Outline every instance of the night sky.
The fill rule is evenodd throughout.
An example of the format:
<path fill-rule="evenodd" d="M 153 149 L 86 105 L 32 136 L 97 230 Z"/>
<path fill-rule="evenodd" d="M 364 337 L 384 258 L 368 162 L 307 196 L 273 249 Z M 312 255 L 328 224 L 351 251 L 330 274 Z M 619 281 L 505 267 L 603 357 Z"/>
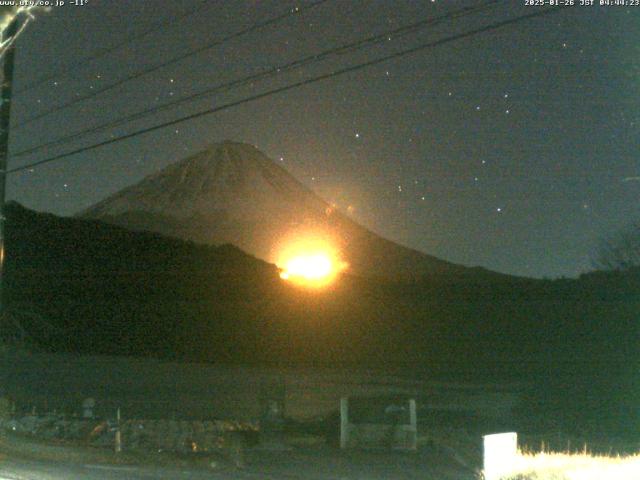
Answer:
<path fill-rule="evenodd" d="M 453 262 L 531 277 L 575 276 L 591 268 L 592 253 L 601 239 L 640 218 L 640 173 L 638 152 L 640 145 L 640 7 L 576 7 L 431 48 L 368 68 L 316 83 L 11 175 L 8 197 L 37 210 L 68 216 L 213 142 L 230 139 L 254 144 L 311 188 L 364 225 L 390 239 Z M 38 16 L 17 42 L 10 150 L 15 153 L 74 132 L 318 52 L 466 6 L 480 5 L 481 1 L 329 1 L 270 26 L 239 37 L 26 125 L 19 125 L 35 115 L 152 66 L 308 3 L 279 0 L 232 1 L 160 0 L 137 2 L 121 0 L 90 0 L 86 6 L 61 6 Z M 57 147 L 10 159 L 10 168 L 307 78 L 537 10 L 521 0 L 502 2 L 476 15 L 447 21 L 404 37 L 391 37 L 381 44 L 335 56 L 317 64 L 205 98 Z M 93 61 L 77 63 L 129 38 L 133 41 Z M 164 21 L 166 26 L 144 37 L 140 34 Z M 33 87 L 34 81 L 60 71 L 46 82 Z"/>

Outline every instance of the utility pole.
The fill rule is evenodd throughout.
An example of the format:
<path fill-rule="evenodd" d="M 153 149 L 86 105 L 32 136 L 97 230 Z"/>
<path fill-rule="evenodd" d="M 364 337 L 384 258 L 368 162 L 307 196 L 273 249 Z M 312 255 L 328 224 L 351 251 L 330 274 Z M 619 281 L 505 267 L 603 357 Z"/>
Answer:
<path fill-rule="evenodd" d="M 6 314 L 6 306 L 3 293 L 4 287 L 5 235 L 5 214 L 6 180 L 8 161 L 10 120 L 15 50 L 15 43 L 14 38 L 18 31 L 18 19 L 16 15 L 11 21 L 4 32 L 2 40 L 8 42 L 8 47 L 4 57 L 2 88 L 0 94 L 0 210 L 0 315 Z"/>

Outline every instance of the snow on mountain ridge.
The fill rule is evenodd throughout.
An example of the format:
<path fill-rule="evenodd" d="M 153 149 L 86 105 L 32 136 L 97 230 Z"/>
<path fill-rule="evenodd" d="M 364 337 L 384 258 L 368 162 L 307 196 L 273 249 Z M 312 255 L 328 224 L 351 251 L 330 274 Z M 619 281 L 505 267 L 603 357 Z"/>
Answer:
<path fill-rule="evenodd" d="M 290 209 L 288 202 L 294 201 L 320 213 L 327 209 L 327 204 L 253 146 L 231 142 L 225 142 L 214 144 L 205 150 L 171 165 L 136 184 L 123 190 L 88 209 L 81 215 L 93 217 L 116 216 L 132 211 L 146 211 L 174 218 L 186 218 L 209 214 L 213 211 L 226 211 L 233 216 L 237 215 L 246 219 L 261 215 L 259 211 L 267 208 L 279 211 Z"/>

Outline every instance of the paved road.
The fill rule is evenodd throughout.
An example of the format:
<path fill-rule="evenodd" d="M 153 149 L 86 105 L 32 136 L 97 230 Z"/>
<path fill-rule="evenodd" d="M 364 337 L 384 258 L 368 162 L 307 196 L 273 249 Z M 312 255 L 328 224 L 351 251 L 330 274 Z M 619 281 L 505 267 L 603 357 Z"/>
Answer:
<path fill-rule="evenodd" d="M 244 480 L 253 480 L 257 479 L 272 480 L 279 478 L 301 478 L 303 477 L 275 476 L 254 471 L 242 471 L 238 470 L 217 472 L 212 470 L 191 470 L 171 468 L 161 468 L 126 466 L 113 466 L 82 464 L 71 464 L 15 460 L 2 462 L 0 466 L 0 480 L 154 480 L 166 479 L 175 480 L 229 480 L 233 479 Z"/>
<path fill-rule="evenodd" d="M 257 479 L 268 480 L 400 480 L 404 479 L 429 480 L 470 480 L 476 478 L 470 471 L 453 465 L 450 458 L 445 458 L 440 455 L 352 452 L 348 454 L 312 451 L 298 452 L 280 452 L 276 455 L 272 452 L 255 452 L 246 468 L 240 469 L 230 468 L 217 470 L 209 469 L 193 469 L 170 467 L 113 466 L 109 465 L 63 463 L 25 460 L 8 458 L 0 459 L 0 480 L 189 480 L 253 480 Z"/>
<path fill-rule="evenodd" d="M 174 479 L 178 480 L 187 479 L 216 479 L 212 472 L 202 471 L 197 472 L 191 471 L 144 468 L 129 466 L 116 466 L 86 465 L 16 460 L 5 460 L 0 465 L 0 480 L 111 480 Z"/>

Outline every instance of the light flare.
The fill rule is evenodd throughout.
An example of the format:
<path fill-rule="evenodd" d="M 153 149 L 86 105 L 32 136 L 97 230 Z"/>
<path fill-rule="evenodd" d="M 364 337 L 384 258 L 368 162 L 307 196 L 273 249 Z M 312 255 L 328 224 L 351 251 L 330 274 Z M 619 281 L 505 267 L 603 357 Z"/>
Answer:
<path fill-rule="evenodd" d="M 349 265 L 341 259 L 337 250 L 331 242 L 321 237 L 306 236 L 302 238 L 297 236 L 284 243 L 275 263 L 281 268 L 280 278 L 308 287 L 321 287 L 331 284 Z"/>
<path fill-rule="evenodd" d="M 322 279 L 330 275 L 333 270 L 333 266 L 331 261 L 327 255 L 323 253 L 314 253 L 314 254 L 298 256 L 289 260 L 285 266 L 285 270 L 281 276 L 283 278 L 288 279 L 294 276 L 298 276 L 310 281 Z"/>

